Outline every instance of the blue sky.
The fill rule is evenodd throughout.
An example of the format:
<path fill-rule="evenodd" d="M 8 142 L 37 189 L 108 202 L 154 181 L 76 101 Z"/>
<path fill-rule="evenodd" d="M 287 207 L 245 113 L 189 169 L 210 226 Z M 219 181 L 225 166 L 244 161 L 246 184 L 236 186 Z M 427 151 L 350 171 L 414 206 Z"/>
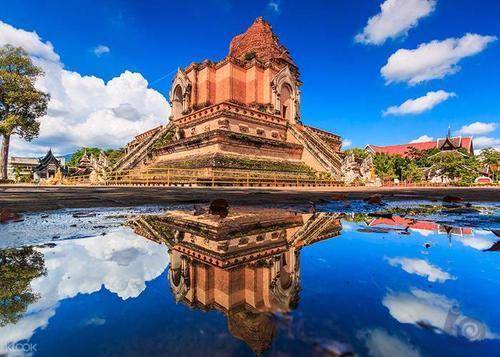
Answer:
<path fill-rule="evenodd" d="M 381 12 L 382 0 L 291 1 L 287 0 L 242 1 L 216 0 L 192 1 L 2 1 L 0 20 L 17 30 L 35 32 L 44 46 L 49 40 L 60 59 L 55 60 L 65 72 L 101 78 L 105 83 L 126 73 L 137 73 L 148 82 L 150 87 L 166 97 L 173 74 L 177 67 L 205 59 L 220 60 L 227 54 L 229 42 L 234 35 L 242 32 L 260 15 L 270 22 L 281 41 L 290 51 L 300 70 L 302 82 L 302 118 L 305 123 L 332 131 L 351 141 L 353 146 L 363 146 L 369 143 L 382 145 L 407 142 L 424 135 L 435 138 L 445 135 L 449 124 L 454 132 L 459 132 L 462 127 L 477 122 L 481 123 L 461 132 L 473 134 L 482 143 L 499 146 L 500 94 L 498 87 L 500 80 L 500 42 L 493 37 L 500 36 L 500 2 L 493 0 L 387 0 L 398 6 L 405 2 L 418 7 L 427 1 L 433 9 L 418 18 L 411 28 L 405 28 L 380 44 L 364 43 L 355 40 L 356 35 L 362 33 L 369 20 Z M 417 84 L 408 83 L 409 79 L 389 84 L 380 72 L 391 56 L 401 49 L 415 50 L 421 44 L 463 38 L 467 33 L 479 35 L 479 39 L 487 38 L 480 50 L 458 59 L 444 77 L 425 80 Z M 14 151 L 26 154 L 52 146 L 62 154 L 79 146 L 94 144 L 118 146 L 124 143 L 132 130 L 143 130 L 144 126 L 135 123 L 117 139 L 107 142 L 102 133 L 87 133 L 88 142 L 83 138 L 68 138 L 68 146 L 57 143 L 65 137 L 54 128 L 63 126 L 64 114 L 30 148 L 21 142 L 14 143 Z M 449 94 L 430 109 L 417 114 L 400 115 L 382 115 L 389 107 L 439 91 Z M 125 113 L 141 112 L 146 124 L 157 124 L 159 119 L 151 119 L 164 113 L 156 93 L 143 87 L 141 91 L 154 98 L 158 110 L 147 109 L 145 115 L 138 104 L 118 103 Z M 106 113 L 98 116 L 89 109 L 89 116 L 94 115 L 93 127 L 106 120 Z M 102 50 L 98 56 L 94 50 L 100 46 Z M 109 100 L 116 105 L 117 101 L 114 97 Z M 416 16 L 416 10 L 406 16 Z M 104 126 L 101 131 L 114 129 Z M 92 135 L 101 136 L 97 141 Z"/>

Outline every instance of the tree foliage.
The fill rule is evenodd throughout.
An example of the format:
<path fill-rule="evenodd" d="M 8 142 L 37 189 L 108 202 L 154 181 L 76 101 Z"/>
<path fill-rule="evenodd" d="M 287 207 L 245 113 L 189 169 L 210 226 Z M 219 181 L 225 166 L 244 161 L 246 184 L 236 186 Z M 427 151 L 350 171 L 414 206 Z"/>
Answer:
<path fill-rule="evenodd" d="M 40 68 L 34 65 L 28 55 L 22 48 L 6 45 L 0 48 L 0 79 L 1 83 L 0 96 L 0 133 L 4 135 L 9 135 L 16 134 L 27 140 L 31 140 L 38 135 L 39 129 L 39 124 L 36 119 L 46 114 L 49 95 L 37 90 L 34 85 L 36 80 L 43 72 Z"/>
<path fill-rule="evenodd" d="M 476 157 L 466 154 L 461 150 L 453 151 L 440 151 L 435 149 L 421 151 L 417 150 L 412 150 L 407 158 L 396 155 L 390 155 L 379 153 L 374 156 L 374 166 L 376 175 L 384 180 L 388 180 L 397 179 L 409 182 L 419 182 L 426 178 L 425 171 L 428 170 L 436 175 L 448 177 L 451 180 L 459 180 L 463 183 L 472 183 L 479 174 L 480 164 Z M 488 160 L 495 161 L 495 153 L 490 155 Z"/>
<path fill-rule="evenodd" d="M 376 175 L 383 180 L 391 180 L 396 178 L 395 164 L 394 157 L 386 154 L 375 154 L 373 162 L 374 166 Z"/>
<path fill-rule="evenodd" d="M 26 311 L 28 306 L 33 303 L 38 299 L 38 295 L 31 290 L 31 284 L 32 280 L 45 274 L 44 259 L 43 254 L 35 250 L 31 247 L 23 247 L 0 250 L 0 327 L 9 324 L 16 323 Z"/>
<path fill-rule="evenodd" d="M 452 180 L 459 180 L 463 183 L 472 183 L 479 174 L 480 164 L 475 156 L 465 155 L 458 151 L 451 151 L 447 152 L 442 152 L 429 158 L 431 165 L 431 169 L 440 175 L 445 176 Z"/>
<path fill-rule="evenodd" d="M 482 163 L 492 166 L 496 167 L 498 170 L 500 167 L 500 151 L 497 150 L 493 148 L 487 148 L 482 150 L 480 155 L 479 158 Z"/>
<path fill-rule="evenodd" d="M 366 158 L 369 154 L 364 150 L 360 148 L 352 148 L 344 151 L 344 152 L 346 155 L 353 154 L 356 160 L 362 160 Z"/>
<path fill-rule="evenodd" d="M 68 166 L 73 167 L 77 167 L 81 159 L 86 151 L 88 156 L 92 155 L 98 158 L 101 151 L 104 151 L 111 165 L 113 165 L 123 156 L 124 152 L 122 149 L 118 150 L 111 149 L 105 150 L 95 147 L 84 147 L 77 150 L 71 157 L 68 163 Z"/>
<path fill-rule="evenodd" d="M 35 82 L 38 77 L 43 75 L 43 71 L 34 65 L 30 57 L 22 48 L 6 45 L 0 48 L 0 133 L 3 137 L 0 165 L 2 178 L 6 175 L 6 169 L 11 135 L 18 135 L 25 140 L 29 141 L 38 136 L 40 125 L 37 119 L 45 115 L 49 99 L 49 95 L 40 91 L 35 88 Z"/>

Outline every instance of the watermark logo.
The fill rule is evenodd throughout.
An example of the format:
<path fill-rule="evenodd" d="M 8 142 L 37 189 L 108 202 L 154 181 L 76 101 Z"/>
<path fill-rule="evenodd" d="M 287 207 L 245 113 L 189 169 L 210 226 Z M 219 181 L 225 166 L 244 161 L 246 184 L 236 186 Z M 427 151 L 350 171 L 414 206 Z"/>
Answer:
<path fill-rule="evenodd" d="M 458 305 L 453 305 L 450 309 L 447 315 L 446 321 L 444 327 L 444 331 L 452 335 L 459 335 L 464 337 L 471 341 L 479 341 L 485 339 L 486 335 L 487 329 L 485 324 L 475 319 L 462 315 Z"/>
<path fill-rule="evenodd" d="M 6 347 L 7 352 L 12 353 L 16 352 L 19 353 L 30 353 L 37 352 L 37 345 L 32 343 L 8 343 Z"/>

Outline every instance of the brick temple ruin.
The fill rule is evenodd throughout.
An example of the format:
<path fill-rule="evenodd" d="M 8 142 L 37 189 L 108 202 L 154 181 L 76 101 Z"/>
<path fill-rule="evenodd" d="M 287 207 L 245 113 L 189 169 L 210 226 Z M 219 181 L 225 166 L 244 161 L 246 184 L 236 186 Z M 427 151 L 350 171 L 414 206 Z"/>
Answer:
<path fill-rule="evenodd" d="M 286 48 L 279 41 L 270 24 L 258 17 L 245 33 L 236 36 L 232 39 L 227 56 L 217 63 L 206 59 L 200 63 L 193 63 L 183 69 L 179 69 L 173 80 L 169 95 L 172 108 L 169 123 L 139 135 L 126 146 L 126 154 L 114 167 L 114 171 L 151 168 L 178 168 L 247 170 L 280 173 L 302 173 L 317 177 L 322 176 L 340 180 L 341 172 L 341 138 L 334 134 L 303 124 L 301 120 L 300 105 L 301 84 L 299 70 Z"/>

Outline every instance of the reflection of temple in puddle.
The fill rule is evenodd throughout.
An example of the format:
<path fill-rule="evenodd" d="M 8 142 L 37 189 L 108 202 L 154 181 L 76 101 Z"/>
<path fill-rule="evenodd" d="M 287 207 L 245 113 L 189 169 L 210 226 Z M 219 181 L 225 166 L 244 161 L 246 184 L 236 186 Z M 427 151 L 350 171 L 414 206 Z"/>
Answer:
<path fill-rule="evenodd" d="M 232 335 L 244 341 L 258 354 L 270 347 L 276 332 L 274 313 L 285 313 L 294 309 L 298 305 L 300 285 L 299 254 L 301 247 L 338 235 L 342 226 L 336 215 L 324 213 L 312 214 L 298 214 L 280 210 L 262 209 L 251 211 L 243 210 L 231 210 L 225 219 L 207 214 L 196 216 L 188 212 L 174 211 L 161 216 L 141 216 L 130 223 L 137 233 L 149 239 L 166 244 L 169 248 L 171 265 L 169 271 L 169 278 L 175 298 L 191 307 L 205 310 L 216 309 L 228 316 L 228 327 Z"/>
<path fill-rule="evenodd" d="M 371 220 L 367 225 L 371 227 L 383 226 L 407 228 L 417 231 L 433 233 L 440 234 L 464 236 L 469 236 L 473 234 L 473 230 L 471 228 L 455 227 L 450 226 L 429 221 L 416 220 L 397 216 L 393 216 L 392 218 L 378 218 Z"/>

